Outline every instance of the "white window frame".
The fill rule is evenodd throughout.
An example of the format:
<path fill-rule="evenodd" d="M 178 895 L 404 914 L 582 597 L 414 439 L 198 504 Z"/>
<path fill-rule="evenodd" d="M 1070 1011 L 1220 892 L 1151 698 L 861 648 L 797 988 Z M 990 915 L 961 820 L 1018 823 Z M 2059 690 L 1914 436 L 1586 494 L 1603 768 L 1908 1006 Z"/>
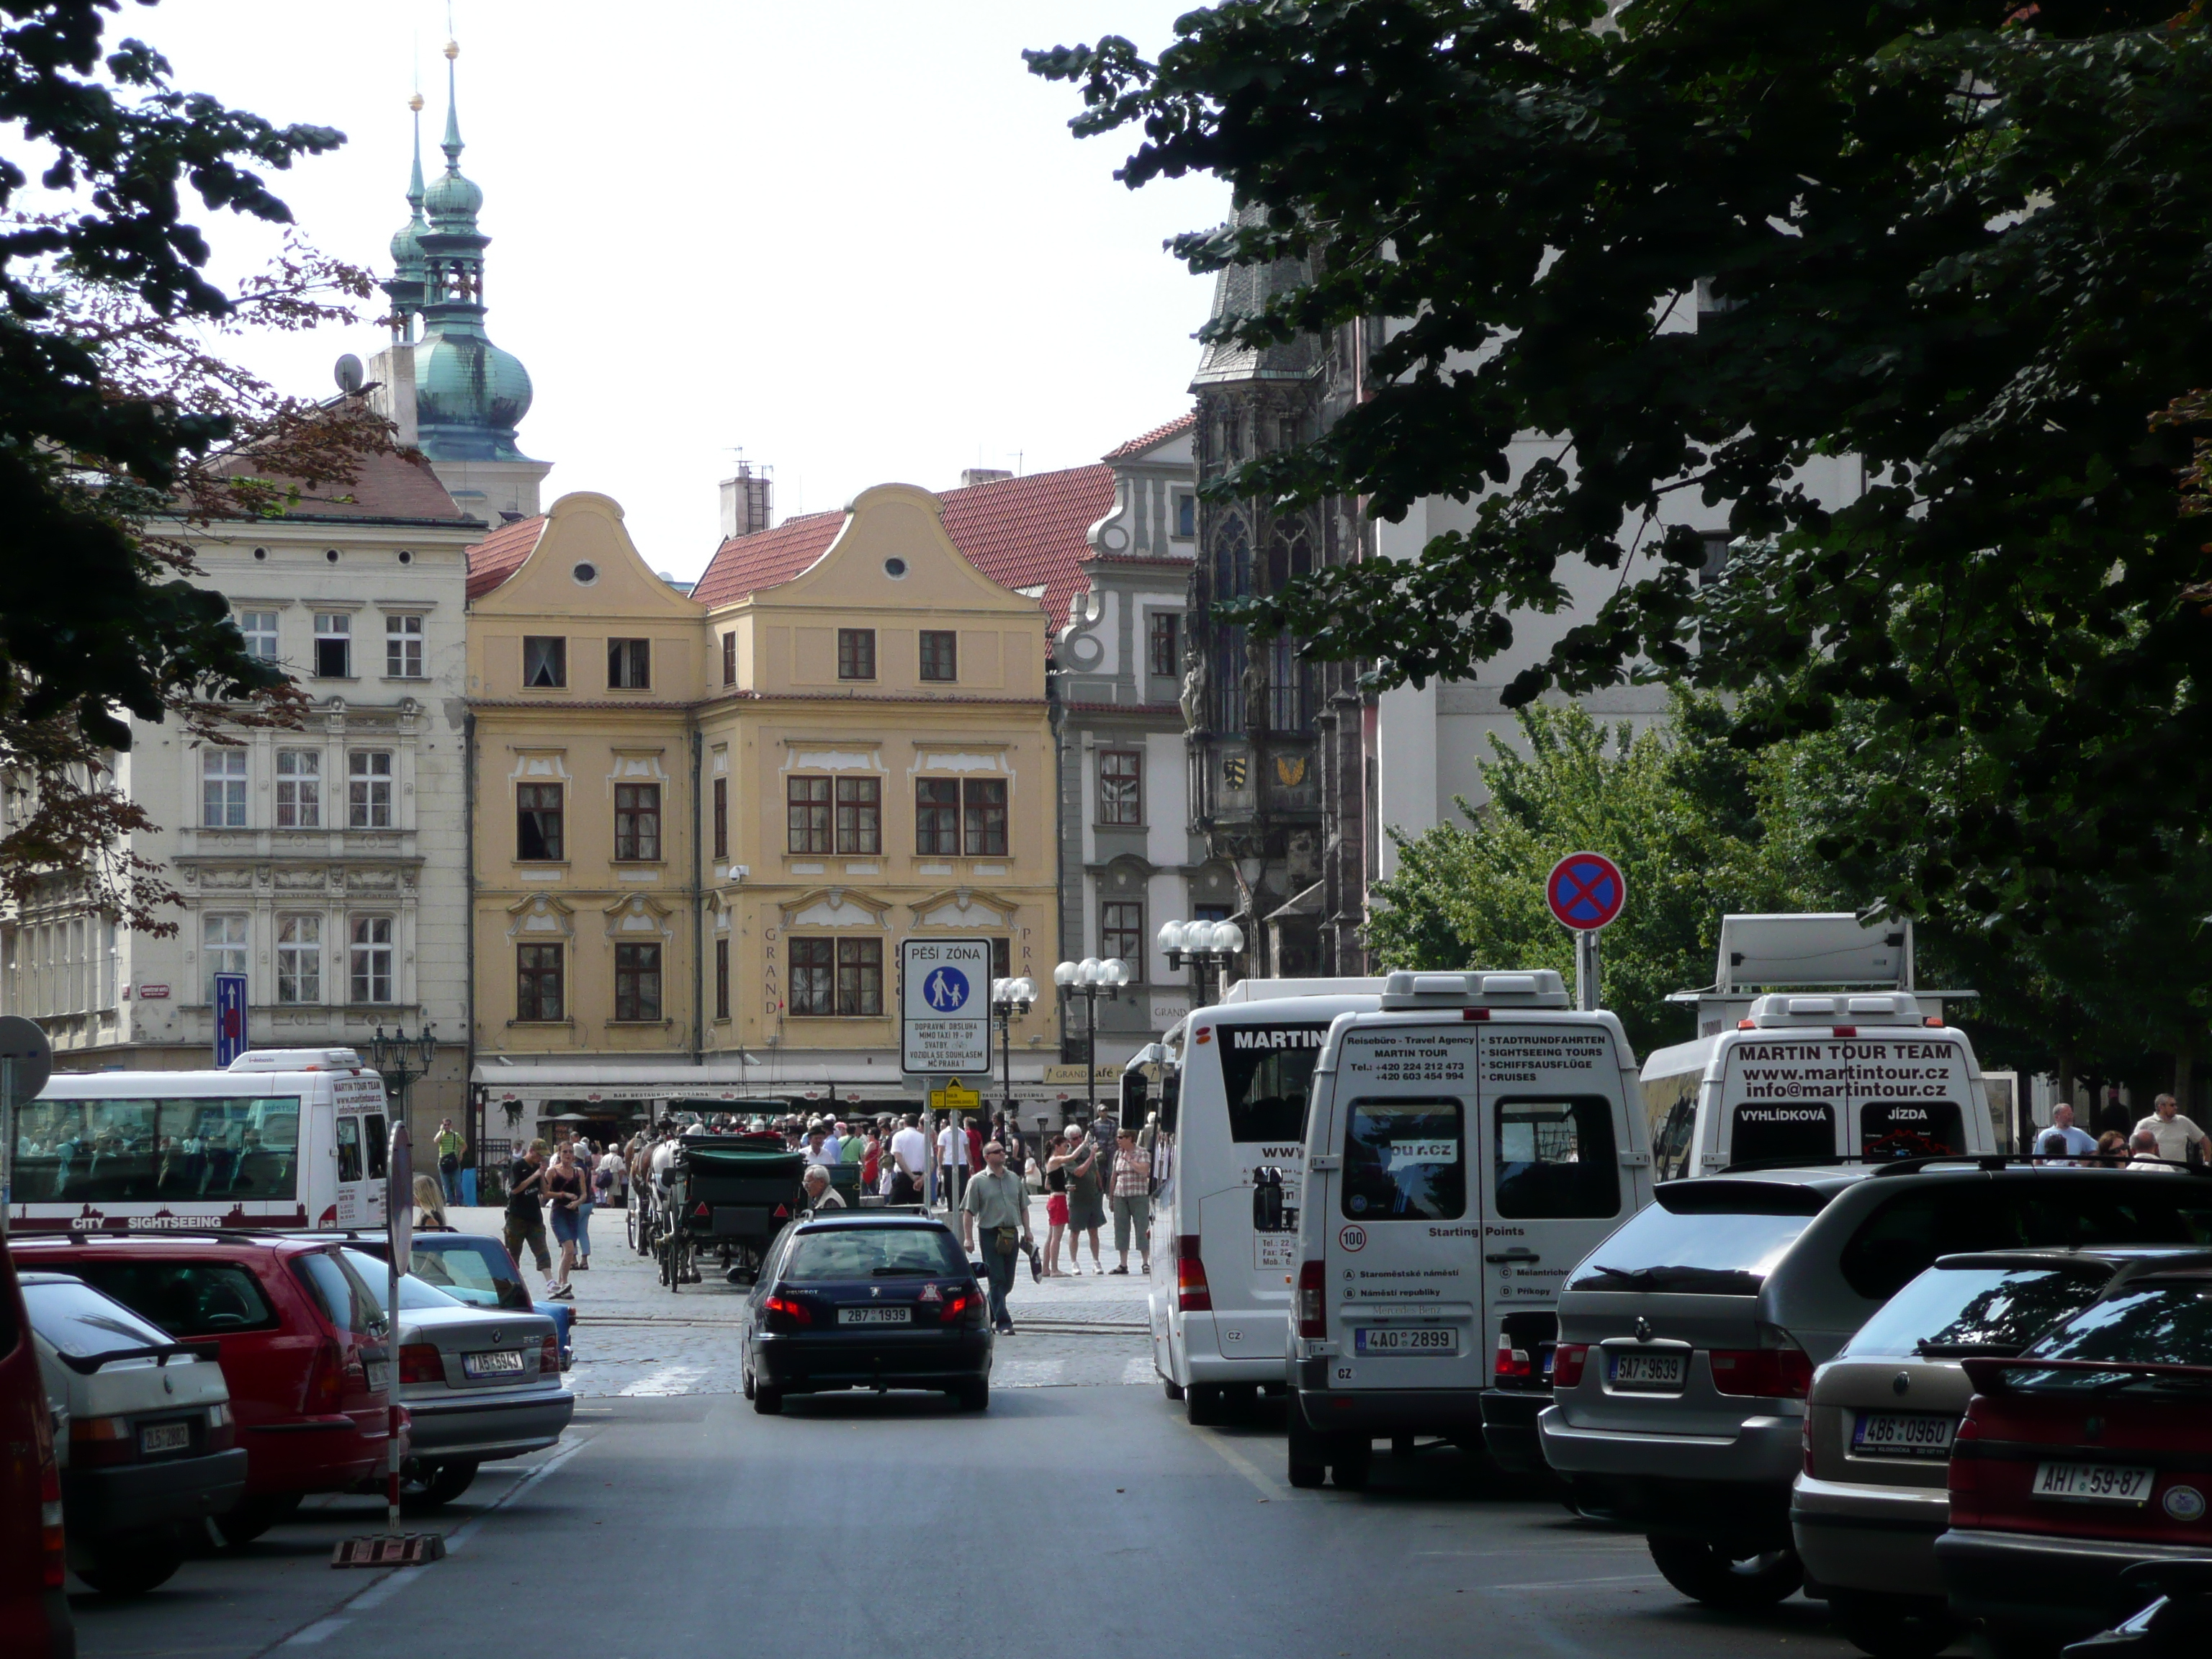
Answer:
<path fill-rule="evenodd" d="M 240 610 L 237 616 L 237 624 L 245 641 L 247 654 L 258 660 L 274 664 L 279 660 L 279 615 L 276 610 L 254 608 Z"/>
<path fill-rule="evenodd" d="M 417 679 L 424 678 L 424 618 L 418 613 L 386 613 L 386 678 Z"/>
<path fill-rule="evenodd" d="M 280 748 L 276 751 L 276 793 L 275 827 L 281 830 L 318 830 L 323 827 L 320 816 L 321 750 L 313 749 Z"/>
<path fill-rule="evenodd" d="M 395 918 L 387 915 L 356 915 L 349 918 L 349 1002 L 356 1006 L 384 1005 L 394 1002 Z"/>
<path fill-rule="evenodd" d="M 354 678 L 354 665 L 351 654 L 351 614 L 344 611 L 314 613 L 315 656 L 313 666 L 318 678 Z M 344 648 L 342 672 L 334 675 L 323 672 L 322 647 L 325 641 L 341 641 Z"/>
<path fill-rule="evenodd" d="M 379 749 L 357 749 L 348 752 L 348 783 L 347 829 L 358 831 L 396 828 L 394 808 L 395 750 Z M 380 760 L 384 763 L 380 771 L 374 763 Z"/>
<path fill-rule="evenodd" d="M 211 829 L 234 829 L 248 827 L 249 756 L 243 748 L 210 745 L 202 750 L 202 827 Z"/>
<path fill-rule="evenodd" d="M 322 1003 L 323 945 L 322 925 L 324 918 L 319 913 L 309 912 L 279 915 L 276 930 L 276 1001 L 286 1005 L 312 1005 Z"/>
<path fill-rule="evenodd" d="M 202 967 L 205 1000 L 211 1006 L 215 1000 L 214 980 L 217 973 L 250 973 L 251 918 L 246 912 L 204 912 L 202 933 Z"/>

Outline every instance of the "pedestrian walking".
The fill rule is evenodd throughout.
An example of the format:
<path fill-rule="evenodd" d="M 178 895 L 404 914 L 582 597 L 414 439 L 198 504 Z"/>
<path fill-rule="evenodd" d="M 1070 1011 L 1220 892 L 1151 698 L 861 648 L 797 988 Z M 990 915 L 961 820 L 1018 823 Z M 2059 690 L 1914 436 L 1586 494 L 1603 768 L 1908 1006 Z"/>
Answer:
<path fill-rule="evenodd" d="M 538 1272 L 551 1280 L 551 1260 L 542 1211 L 544 1181 L 547 1170 L 546 1144 L 543 1139 L 533 1139 L 522 1155 L 513 1161 L 508 1170 L 504 1241 L 511 1257 L 520 1265 L 526 1243 L 528 1246 Z"/>
<path fill-rule="evenodd" d="M 2212 1139 L 2191 1120 L 2179 1113 L 2177 1097 L 2168 1092 L 2155 1097 L 2153 1113 L 2134 1125 L 2133 1135 L 2151 1134 L 2156 1142 L 2159 1156 L 2173 1164 L 2212 1163 Z"/>
<path fill-rule="evenodd" d="M 832 1187 L 829 1170 L 823 1164 L 810 1164 L 804 1172 L 802 1182 L 807 1208 L 816 1212 L 848 1207 L 841 1195 Z"/>
<path fill-rule="evenodd" d="M 575 1272 L 588 1271 L 591 1245 L 589 1224 L 597 1206 L 597 1192 L 594 1184 L 597 1162 L 593 1143 L 580 1134 L 571 1143 L 571 1153 L 583 1191 L 576 1209 L 577 1226 Z"/>
<path fill-rule="evenodd" d="M 958 1203 L 962 1196 L 962 1187 L 970 1165 L 969 1139 L 957 1121 L 950 1118 L 938 1134 L 937 1159 L 939 1169 L 940 1193 L 947 1205 Z"/>
<path fill-rule="evenodd" d="M 900 1130 L 891 1137 L 892 1176 L 887 1201 L 895 1206 L 912 1205 L 921 1200 L 923 1179 L 930 1154 L 927 1138 L 919 1127 L 918 1114 L 908 1114 Z"/>
<path fill-rule="evenodd" d="M 434 1139 L 434 1147 L 439 1179 L 447 1203 L 459 1203 L 461 1196 L 459 1183 L 462 1158 L 466 1147 L 465 1139 L 458 1131 L 452 1118 L 441 1120 L 439 1130 Z"/>
<path fill-rule="evenodd" d="M 2033 1149 L 2037 1158 L 2079 1159 L 2096 1152 L 2097 1139 L 2075 1125 L 2075 1109 L 2063 1101 L 2053 1108 L 2051 1124 L 2038 1135 Z"/>
<path fill-rule="evenodd" d="M 817 1161 L 825 1167 L 842 1162 L 842 1148 L 847 1129 L 843 1122 L 833 1122 L 829 1125 L 821 1144 L 821 1157 Z"/>
<path fill-rule="evenodd" d="M 1111 1202 L 1117 1265 L 1111 1272 L 1120 1276 L 1127 1274 L 1130 1234 L 1134 1231 L 1144 1273 L 1149 1277 L 1150 1169 L 1148 1156 L 1138 1147 L 1135 1133 L 1126 1128 L 1118 1131 L 1111 1176 Z"/>
<path fill-rule="evenodd" d="M 412 1194 L 417 1213 L 414 1224 L 417 1231 L 449 1231 L 441 1184 L 428 1171 L 416 1171 L 412 1179 Z"/>
<path fill-rule="evenodd" d="M 1071 1273 L 1080 1275 L 1080 1249 L 1084 1233 L 1089 1233 L 1095 1274 L 1105 1273 L 1100 1251 L 1100 1232 L 1105 1223 L 1102 1175 L 1096 1142 L 1089 1139 L 1079 1125 L 1069 1125 L 1062 1151 L 1057 1155 L 1066 1178 L 1068 1265 Z"/>
<path fill-rule="evenodd" d="M 983 1148 L 984 1169 L 968 1182 L 961 1204 L 963 1247 L 973 1253 L 978 1231 L 981 1235 L 981 1255 L 988 1285 L 989 1311 L 994 1330 L 1003 1334 L 1015 1334 L 1007 1304 L 1022 1250 L 1032 1248 L 1025 1185 L 1006 1168 L 1005 1147 L 994 1140 Z"/>
<path fill-rule="evenodd" d="M 971 1172 L 980 1170 L 983 1166 L 983 1152 L 987 1137 L 982 1133 L 972 1116 L 963 1118 L 962 1124 L 969 1153 L 967 1167 Z"/>
<path fill-rule="evenodd" d="M 573 1299 L 573 1289 L 569 1281 L 577 1261 L 578 1216 L 587 1188 L 568 1143 L 562 1144 L 543 1178 L 554 1241 L 560 1246 L 557 1278 L 547 1291 L 551 1299 Z"/>
<path fill-rule="evenodd" d="M 601 1206 L 626 1202 L 623 1179 L 624 1163 L 622 1157 L 611 1144 L 599 1158 L 594 1174 L 596 1200 Z"/>

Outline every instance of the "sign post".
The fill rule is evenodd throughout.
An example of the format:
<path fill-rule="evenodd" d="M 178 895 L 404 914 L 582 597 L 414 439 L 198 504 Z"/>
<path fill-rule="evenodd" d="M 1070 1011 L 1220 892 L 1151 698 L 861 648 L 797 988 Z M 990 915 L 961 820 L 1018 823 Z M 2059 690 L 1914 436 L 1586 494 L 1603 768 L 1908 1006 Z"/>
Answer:
<path fill-rule="evenodd" d="M 225 1069 L 248 1048 L 247 977 L 245 974 L 219 973 L 213 975 L 215 1017 L 215 1068 Z"/>
<path fill-rule="evenodd" d="M 1618 865 L 1606 854 L 1577 851 L 1560 860 L 1553 868 L 1546 884 L 1546 901 L 1555 920 L 1576 934 L 1577 1008 L 1595 1012 L 1600 1006 L 1600 933 L 1620 915 L 1626 902 L 1626 880 Z"/>
<path fill-rule="evenodd" d="M 18 1138 L 18 1113 L 21 1105 L 38 1097 L 52 1075 L 52 1047 L 45 1030 L 32 1021 L 16 1015 L 0 1016 L 0 1240 L 6 1237 L 8 1214 L 12 1200 L 12 1167 L 14 1149 Z"/>

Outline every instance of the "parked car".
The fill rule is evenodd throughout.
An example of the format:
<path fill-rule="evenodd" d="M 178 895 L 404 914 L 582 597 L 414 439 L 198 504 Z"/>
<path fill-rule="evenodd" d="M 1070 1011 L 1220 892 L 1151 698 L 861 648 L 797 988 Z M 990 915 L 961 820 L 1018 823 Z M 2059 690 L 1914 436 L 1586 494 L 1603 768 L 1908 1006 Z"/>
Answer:
<path fill-rule="evenodd" d="M 71 1274 L 32 1271 L 20 1278 L 50 1401 L 68 1424 L 67 1440 L 58 1447 L 70 1565 L 97 1592 L 116 1595 L 143 1594 L 172 1577 L 183 1560 L 185 1525 L 228 1511 L 244 1494 L 247 1457 L 236 1445 L 228 1390 L 214 1350 L 185 1344 Z"/>
<path fill-rule="evenodd" d="M 75 1659 L 76 1639 L 66 1595 L 66 1547 L 63 1494 L 50 1406 L 10 1253 L 0 1238 L 0 1630 L 8 1632 L 11 1652 L 29 1659 Z"/>
<path fill-rule="evenodd" d="M 400 1276 L 397 1343 L 400 1396 L 409 1413 L 410 1442 L 404 1471 L 403 1498 L 412 1510 L 435 1509 L 453 1500 L 471 1484 L 482 1462 L 518 1457 L 556 1443 L 572 1419 L 575 1400 L 562 1382 L 557 1336 L 551 1321 L 536 1314 L 471 1306 L 408 1273 Z M 342 1256 L 366 1287 L 381 1321 L 387 1287 L 387 1263 L 349 1249 Z"/>
<path fill-rule="evenodd" d="M 981 1288 L 956 1235 L 944 1224 L 913 1213 L 834 1212 L 786 1228 L 775 1243 L 747 1302 L 741 1389 L 763 1415 L 779 1413 L 787 1395 L 840 1389 L 932 1389 L 952 1394 L 968 1411 L 988 1408 L 993 1346 Z"/>
<path fill-rule="evenodd" d="M 2001 1656 L 2041 1656 L 2139 1610 L 2120 1578 L 2136 1564 L 2212 1558 L 2212 1268 L 2191 1267 L 2133 1277 L 2013 1358 L 1968 1358 L 1963 1364 L 1977 1391 L 1954 1442 L 1949 1469 L 1949 1528 L 1936 1540 L 1936 1553 L 1954 1612 L 1982 1620 L 1990 1646 Z"/>
<path fill-rule="evenodd" d="M 309 1492 L 350 1490 L 386 1466 L 387 1408 L 381 1392 L 386 1352 L 373 1327 L 376 1305 L 331 1241 L 299 1235 L 160 1232 L 16 1239 L 14 1244 L 21 1267 L 65 1272 L 103 1291 L 180 1341 L 216 1346 L 247 1468 L 245 1497 L 214 1524 L 233 1543 L 246 1542 L 289 1515 Z"/>
<path fill-rule="evenodd" d="M 2116 1247 L 2081 1250 L 2006 1251 L 1944 1257 L 1899 1292 L 1814 1376 L 1806 1410 L 1804 1467 L 1795 1484 L 1790 1512 L 1793 1537 L 1811 1590 L 1826 1595 L 1837 1627 L 1859 1648 L 1882 1659 L 1923 1659 L 1943 1650 L 1960 1632 L 1948 1604 L 1933 1544 L 1948 1522 L 1947 1466 L 1955 1431 L 1973 1390 L 1960 1363 L 1968 1357 L 2008 1357 L 2130 1278 L 2179 1266 L 2212 1266 L 2212 1252 L 2154 1247 Z"/>
<path fill-rule="evenodd" d="M 1893 1294 L 1944 1255 L 2000 1249 L 2150 1243 L 2212 1246 L 2212 1178 L 2143 1177 L 2124 1170 L 2026 1168 L 1995 1158 L 1766 1170 L 1674 1182 L 1572 1271 L 1562 1296 L 1553 1404 L 1538 1420 L 1544 1453 L 1581 1512 L 1645 1531 L 1658 1569 L 1683 1595 L 1718 1606 L 1761 1605 L 1790 1595 L 1803 1580 L 1790 1525 L 1790 1492 L 1802 1463 L 1802 1419 L 1813 1374 Z"/>
<path fill-rule="evenodd" d="M 499 1237 L 447 1231 L 424 1231 L 413 1234 L 410 1270 L 419 1279 L 458 1300 L 477 1307 L 494 1307 L 544 1316 L 555 1322 L 563 1370 L 574 1365 L 573 1331 L 576 1316 L 573 1303 L 534 1301 L 513 1257 Z M 362 1234 L 349 1238 L 353 1247 L 383 1261 L 388 1247 L 384 1234 Z"/>

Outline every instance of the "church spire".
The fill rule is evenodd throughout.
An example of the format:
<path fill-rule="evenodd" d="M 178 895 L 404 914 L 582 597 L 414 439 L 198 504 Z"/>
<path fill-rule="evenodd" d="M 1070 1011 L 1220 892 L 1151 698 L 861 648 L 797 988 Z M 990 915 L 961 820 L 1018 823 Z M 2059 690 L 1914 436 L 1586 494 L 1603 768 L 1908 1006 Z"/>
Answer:
<path fill-rule="evenodd" d="M 441 148 L 447 158 L 448 173 L 458 173 L 459 156 L 464 147 L 458 124 L 458 106 L 456 88 L 456 62 L 459 51 L 457 41 L 449 39 L 442 51 L 448 63 L 448 112 Z"/>
<path fill-rule="evenodd" d="M 421 158 L 420 113 L 424 102 L 418 91 L 408 101 L 414 118 L 414 159 L 406 198 L 410 209 L 410 221 L 393 235 L 390 246 L 395 275 L 380 284 L 392 301 L 391 325 L 396 338 L 412 340 L 416 318 L 427 295 L 427 267 L 422 238 L 428 228 L 422 215 L 425 192 Z"/>

